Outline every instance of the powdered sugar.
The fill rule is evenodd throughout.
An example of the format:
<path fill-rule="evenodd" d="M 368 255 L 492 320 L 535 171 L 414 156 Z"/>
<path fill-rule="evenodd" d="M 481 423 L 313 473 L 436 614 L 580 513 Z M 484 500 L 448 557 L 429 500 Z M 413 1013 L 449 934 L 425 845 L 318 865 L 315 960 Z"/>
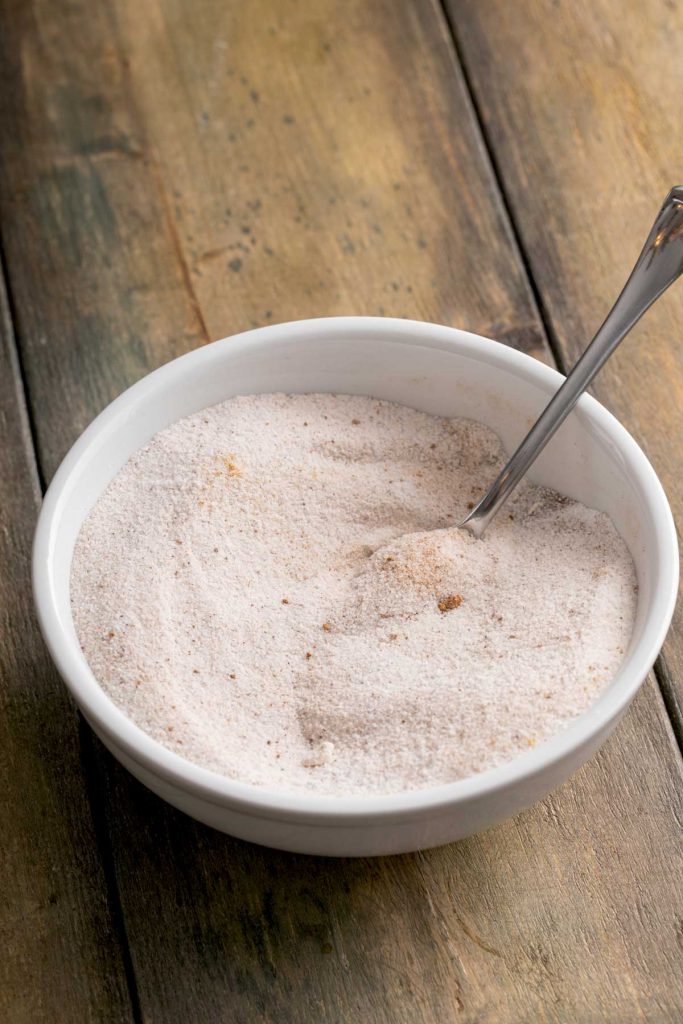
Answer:
<path fill-rule="evenodd" d="M 83 524 L 72 567 L 72 609 L 84 653 L 102 687 L 131 719 L 166 746 L 206 767 L 253 784 L 340 794 L 395 791 L 449 781 L 491 767 L 548 738 L 586 708 L 617 669 L 630 638 L 635 612 L 635 573 L 626 547 L 606 515 L 525 483 L 480 541 L 455 528 L 470 502 L 483 492 L 504 459 L 499 441 L 489 429 L 471 421 L 438 419 L 397 405 L 362 397 L 319 395 L 239 397 L 190 417 L 159 434 L 121 470 Z"/>

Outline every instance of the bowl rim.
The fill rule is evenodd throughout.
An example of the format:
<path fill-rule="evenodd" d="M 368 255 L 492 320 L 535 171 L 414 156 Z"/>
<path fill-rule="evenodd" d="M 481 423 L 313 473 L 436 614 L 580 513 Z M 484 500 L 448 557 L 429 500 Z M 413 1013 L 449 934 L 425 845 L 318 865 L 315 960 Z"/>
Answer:
<path fill-rule="evenodd" d="M 454 351 L 497 366 L 537 384 L 551 394 L 565 378 L 558 371 L 517 350 L 460 329 L 426 322 L 382 317 L 325 317 L 275 324 L 236 334 L 193 350 L 162 365 L 125 390 L 96 417 L 71 447 L 51 481 L 39 512 L 32 552 L 33 594 L 40 628 L 50 653 L 66 685 L 91 725 L 142 769 L 205 802 L 243 814 L 276 821 L 358 826 L 371 822 L 415 820 L 507 790 L 548 771 L 606 733 L 626 707 L 649 672 L 663 644 L 674 611 L 678 585 L 678 544 L 672 513 L 660 481 L 645 454 L 621 423 L 591 396 L 584 394 L 575 408 L 609 437 L 648 501 L 659 546 L 656 590 L 641 629 L 641 637 L 606 691 L 570 725 L 525 754 L 475 775 L 440 785 L 385 794 L 339 796 L 260 786 L 236 780 L 202 767 L 172 752 L 132 722 L 100 687 L 74 638 L 64 628 L 57 598 L 54 559 L 56 537 L 69 490 L 81 466 L 102 439 L 110 436 L 122 418 L 127 418 L 151 396 L 180 382 L 190 362 L 221 362 L 228 347 L 232 356 L 291 339 L 294 334 L 319 338 L 362 335 L 366 341 L 381 340 Z"/>

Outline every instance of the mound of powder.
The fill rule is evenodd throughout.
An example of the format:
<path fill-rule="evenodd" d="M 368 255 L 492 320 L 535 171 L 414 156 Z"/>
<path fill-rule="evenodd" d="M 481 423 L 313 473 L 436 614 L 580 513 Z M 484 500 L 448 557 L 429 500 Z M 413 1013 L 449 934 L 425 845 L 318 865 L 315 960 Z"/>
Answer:
<path fill-rule="evenodd" d="M 552 492 L 523 484 L 480 541 L 455 527 L 504 462 L 502 446 L 490 429 L 471 421 L 438 418 L 369 397 L 272 394 L 235 398 L 175 423 L 135 454 L 115 478 L 85 521 L 76 546 L 71 581 L 73 615 L 84 654 L 102 687 L 132 720 L 167 747 L 202 766 L 248 783 L 332 794 L 391 792 L 449 781 L 491 768 L 551 736 L 589 706 L 619 667 L 633 627 L 637 586 L 630 554 L 607 516 Z"/>

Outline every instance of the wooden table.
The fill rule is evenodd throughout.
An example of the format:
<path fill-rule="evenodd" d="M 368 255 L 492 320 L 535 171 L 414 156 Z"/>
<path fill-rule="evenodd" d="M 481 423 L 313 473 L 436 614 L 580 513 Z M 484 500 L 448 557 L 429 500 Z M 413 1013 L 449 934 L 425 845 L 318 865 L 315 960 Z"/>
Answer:
<path fill-rule="evenodd" d="M 248 0 L 7 0 L 0 13 L 0 213 L 6 286 L 2 301 L 0 503 L 0 836 L 0 1017 L 4 1022 L 323 1023 L 678 1022 L 683 1018 L 682 795 L 683 617 L 680 609 L 654 674 L 604 750 L 547 801 L 488 833 L 430 853 L 372 861 L 326 861 L 258 849 L 201 827 L 152 796 L 115 764 L 79 719 L 44 651 L 30 609 L 28 553 L 39 495 L 73 440 L 105 403 L 153 367 L 204 342 L 259 324 L 326 314 L 382 314 L 437 321 L 484 333 L 566 369 L 584 345 L 621 285 L 668 187 L 682 179 L 683 9 L 673 0 L 535 0 Z M 680 519 L 683 514 L 681 435 L 683 286 L 666 296 L 602 372 L 594 391 L 630 429 L 651 457 Z"/>

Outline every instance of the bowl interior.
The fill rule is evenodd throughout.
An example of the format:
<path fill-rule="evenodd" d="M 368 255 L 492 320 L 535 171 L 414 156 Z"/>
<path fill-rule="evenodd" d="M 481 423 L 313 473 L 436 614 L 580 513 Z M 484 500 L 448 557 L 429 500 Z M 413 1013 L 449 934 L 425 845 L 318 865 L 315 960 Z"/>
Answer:
<path fill-rule="evenodd" d="M 76 641 L 69 603 L 69 574 L 74 545 L 85 516 L 129 456 L 161 429 L 184 416 L 238 394 L 279 391 L 363 394 L 402 403 L 431 414 L 470 417 L 491 426 L 511 452 L 559 384 L 558 375 L 532 360 L 483 339 L 444 328 L 425 338 L 425 326 L 398 322 L 392 332 L 371 320 L 365 331 L 351 332 L 343 323 L 335 330 L 310 330 L 314 320 L 301 325 L 283 325 L 220 342 L 182 358 L 147 377 L 109 407 L 80 439 L 68 458 L 70 473 L 52 521 L 50 550 L 52 587 L 63 628 Z M 648 608 L 658 585 L 658 539 L 651 497 L 634 467 L 630 451 L 614 438 L 615 421 L 597 403 L 585 397 L 531 469 L 530 478 L 609 514 L 629 547 L 636 566 L 639 585 L 638 611 L 631 647 L 639 640 Z M 330 326 L 340 321 L 319 321 Z"/>

